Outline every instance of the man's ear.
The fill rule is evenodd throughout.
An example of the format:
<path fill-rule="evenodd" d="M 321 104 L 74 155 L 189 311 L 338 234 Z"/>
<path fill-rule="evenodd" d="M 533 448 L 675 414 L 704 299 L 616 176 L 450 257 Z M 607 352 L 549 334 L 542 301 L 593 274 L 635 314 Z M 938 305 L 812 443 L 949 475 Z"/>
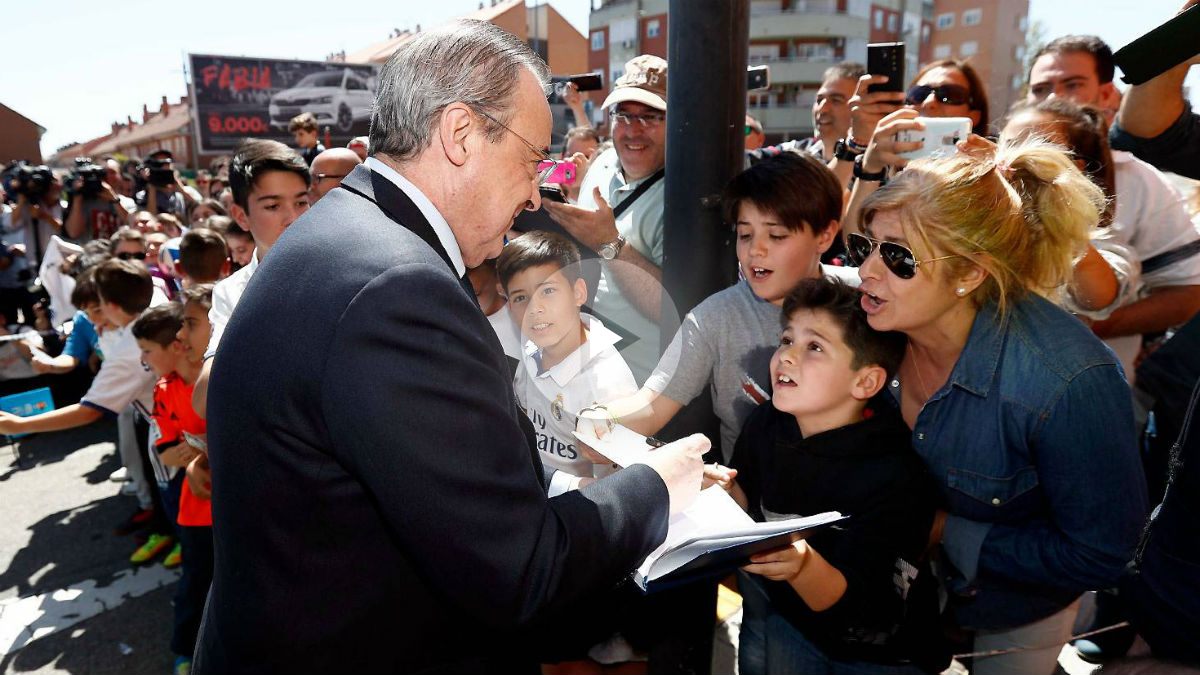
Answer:
<path fill-rule="evenodd" d="M 219 279 L 223 279 L 229 276 L 231 272 L 231 267 L 232 263 L 231 259 L 227 257 L 222 264 L 219 274 Z"/>
<path fill-rule="evenodd" d="M 1098 95 L 1097 106 L 1100 110 L 1105 111 L 1116 110 L 1119 106 L 1119 93 L 1112 81 L 1100 85 Z"/>
<path fill-rule="evenodd" d="M 448 160 L 456 166 L 461 166 L 467 161 L 468 151 L 467 145 L 472 128 L 475 123 L 474 115 L 467 105 L 455 102 L 449 105 L 443 110 L 439 119 L 438 132 L 441 146 Z"/>
<path fill-rule="evenodd" d="M 588 290 L 586 282 L 583 278 L 577 278 L 572 285 L 575 303 L 576 307 L 581 307 L 586 303 Z"/>
<path fill-rule="evenodd" d="M 507 304 L 508 297 L 503 286 L 498 280 L 495 285 L 496 291 L 500 298 L 504 298 Z"/>
<path fill-rule="evenodd" d="M 882 367 L 877 365 L 870 365 L 859 369 L 851 388 L 851 394 L 856 400 L 867 401 L 882 390 L 887 378 L 886 370 Z"/>

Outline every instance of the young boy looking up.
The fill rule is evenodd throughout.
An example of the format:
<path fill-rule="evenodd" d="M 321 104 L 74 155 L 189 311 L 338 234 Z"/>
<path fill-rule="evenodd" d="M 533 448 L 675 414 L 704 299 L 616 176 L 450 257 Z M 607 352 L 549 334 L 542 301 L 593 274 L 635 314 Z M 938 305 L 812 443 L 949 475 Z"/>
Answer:
<path fill-rule="evenodd" d="M 142 368 L 140 349 L 129 328 L 138 315 L 150 305 L 154 288 L 149 274 L 144 265 L 131 261 L 111 259 L 95 267 L 95 279 L 103 318 L 111 327 L 99 338 L 104 360 L 99 372 L 80 403 L 35 416 L 20 417 L 0 411 L 0 433 L 8 434 L 53 431 L 80 426 L 93 422 L 104 415 L 115 415 L 135 401 L 141 402 L 149 410 L 152 403 L 151 389 L 155 378 Z"/>
<path fill-rule="evenodd" d="M 200 226 L 186 232 L 180 243 L 180 256 L 176 266 L 178 271 L 182 274 L 185 287 L 193 284 L 215 283 L 228 276 L 230 271 L 229 253 L 224 237 L 213 231 Z"/>
<path fill-rule="evenodd" d="M 211 297 L 212 284 L 199 284 L 183 290 L 183 307 L 171 306 L 173 322 L 155 321 L 154 313 L 167 307 L 149 309 L 135 325 L 135 333 L 147 322 L 147 335 L 138 337 L 144 360 L 162 377 L 154 387 L 154 418 L 159 433 L 156 448 L 163 463 L 175 467 L 186 467 L 202 457 L 206 425 L 191 408 L 192 389 L 201 369 L 208 332 L 207 312 Z M 174 672 L 179 672 L 182 664 L 190 665 L 203 607 L 212 576 L 213 560 L 211 502 L 194 494 L 185 478 L 185 472 L 179 471 L 170 483 L 178 496 L 176 517 L 183 571 L 174 601 L 175 627 L 170 647 L 176 655 Z"/>
<path fill-rule="evenodd" d="M 496 260 L 485 260 L 481 265 L 468 271 L 468 276 L 477 300 L 498 338 L 506 356 L 512 361 L 520 361 L 523 357 L 522 345 L 524 341 L 520 338 L 519 328 L 513 320 L 507 308 L 507 301 L 503 293 L 496 270 Z"/>
<path fill-rule="evenodd" d="M 507 243 L 497 261 L 496 268 L 514 319 L 520 322 L 522 336 L 527 339 L 522 364 L 518 366 L 513 385 L 520 406 L 533 423 L 543 464 L 555 470 L 548 493 L 552 496 L 582 486 L 582 480 L 597 477 L 592 462 L 583 456 L 573 436 L 577 412 L 600 401 L 633 394 L 637 389 L 633 375 L 614 346 L 621 338 L 603 326 L 598 319 L 579 312 L 587 296 L 587 285 L 579 275 L 580 252 L 569 240 L 555 233 L 534 230 Z"/>
<path fill-rule="evenodd" d="M 820 258 L 838 235 L 842 201 L 841 187 L 833 173 L 814 156 L 785 153 L 765 159 L 734 177 L 723 193 L 724 216 L 736 232 L 736 252 L 743 281 L 706 299 L 689 312 L 650 378 L 635 397 L 605 403 L 609 413 L 598 413 L 597 433 L 604 433 L 608 414 L 616 415 L 625 426 L 645 435 L 655 434 L 706 387 L 711 389 L 714 412 L 721 421 L 721 453 L 727 462 L 742 424 L 753 409 L 771 397 L 768 366 L 777 338 L 782 301 L 799 281 L 824 275 L 840 277 L 857 286 L 857 272 L 820 264 Z"/>
<path fill-rule="evenodd" d="M 250 139 L 240 145 L 231 162 L 229 178 L 234 200 L 231 214 L 237 224 L 251 233 L 257 247 L 249 263 L 214 287 L 210 320 L 212 332 L 205 358 L 211 358 L 215 355 L 226 324 L 262 258 L 266 255 L 284 230 L 309 208 L 310 175 L 304 160 L 292 150 L 278 141 Z M 194 409 L 203 418 L 206 411 L 208 376 L 212 365 L 207 362 L 195 388 Z"/>
<path fill-rule="evenodd" d="M 847 524 L 754 556 L 744 570 L 745 621 L 740 646 L 741 673 L 882 672 L 938 672 L 948 664 L 948 655 L 937 646 L 937 600 L 928 569 L 920 566 L 937 505 L 937 489 L 911 444 L 911 433 L 895 409 L 866 415 L 867 402 L 881 391 L 903 358 L 906 342 L 903 334 L 877 332 L 869 327 L 856 290 L 835 280 L 806 280 L 787 296 L 782 307 L 782 337 L 769 365 L 775 397 L 752 412 L 736 442 L 731 470 L 720 466 L 705 473 L 717 481 L 759 522 L 835 510 L 851 516 Z"/>

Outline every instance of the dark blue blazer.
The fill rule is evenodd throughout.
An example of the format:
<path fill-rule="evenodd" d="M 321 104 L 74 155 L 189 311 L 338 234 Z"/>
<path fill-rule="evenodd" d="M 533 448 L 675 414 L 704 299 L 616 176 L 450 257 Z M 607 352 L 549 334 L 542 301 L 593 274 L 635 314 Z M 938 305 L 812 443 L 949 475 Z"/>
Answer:
<path fill-rule="evenodd" d="M 457 672 L 485 670 L 513 657 L 511 635 L 546 615 L 558 615 L 587 593 L 612 587 L 665 538 L 669 498 L 663 481 L 646 466 L 635 466 L 579 491 L 547 500 L 540 461 L 514 397 L 502 349 L 468 287 L 464 288 L 421 212 L 393 183 L 361 166 L 287 230 L 255 273 L 224 333 L 211 375 L 208 410 L 216 567 L 196 654 L 196 673 L 269 672 Z"/>

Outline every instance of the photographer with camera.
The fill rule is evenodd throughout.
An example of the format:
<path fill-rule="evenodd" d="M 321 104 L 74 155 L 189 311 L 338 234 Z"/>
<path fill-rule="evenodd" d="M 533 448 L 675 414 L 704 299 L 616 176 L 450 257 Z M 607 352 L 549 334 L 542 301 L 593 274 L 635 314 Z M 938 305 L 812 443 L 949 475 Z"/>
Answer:
<path fill-rule="evenodd" d="M 80 244 L 95 239 L 109 239 L 125 222 L 136 207 L 130 199 L 121 197 L 111 180 L 120 177 L 120 166 L 114 159 L 108 159 L 103 166 L 93 163 L 90 158 L 76 158 L 74 172 L 68 185 L 68 205 L 64 221 L 65 236 Z"/>
<path fill-rule="evenodd" d="M 172 154 L 163 148 L 152 153 L 143 163 L 138 174 L 144 187 L 135 194 L 136 206 L 156 214 L 161 213 L 173 214 L 182 221 L 186 219 L 187 202 L 191 196 L 183 187 L 174 170 Z"/>
<path fill-rule="evenodd" d="M 11 233 L 15 235 L 12 243 L 24 244 L 24 252 L 30 268 L 35 269 L 39 266 L 51 236 L 61 232 L 63 224 L 63 211 L 60 199 L 63 188 L 62 180 L 48 167 L 19 164 L 14 168 L 9 185 L 16 196 L 16 204 L 11 215 Z"/>

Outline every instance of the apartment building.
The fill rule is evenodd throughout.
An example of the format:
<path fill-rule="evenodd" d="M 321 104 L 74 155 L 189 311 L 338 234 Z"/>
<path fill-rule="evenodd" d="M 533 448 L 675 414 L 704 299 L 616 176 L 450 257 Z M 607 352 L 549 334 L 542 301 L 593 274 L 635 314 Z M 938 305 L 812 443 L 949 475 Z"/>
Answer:
<path fill-rule="evenodd" d="M 1027 27 L 1029 8 L 1029 0 L 936 0 L 932 41 L 932 59 L 957 58 L 970 62 L 979 72 L 987 89 L 993 126 L 1002 119 L 1006 111 L 1022 96 L 1026 75 L 1022 67 L 1026 55 L 1025 35 Z"/>
<path fill-rule="evenodd" d="M 748 95 L 749 112 L 761 121 L 770 143 L 812 134 L 811 107 L 825 70 L 836 62 L 866 60 L 866 45 L 870 42 L 904 40 L 908 45 L 908 73 L 916 73 L 917 64 L 930 59 L 934 0 L 750 0 L 748 63 L 769 65 L 771 88 Z M 606 87 L 623 73 L 624 63 L 637 54 L 646 53 L 667 57 L 668 0 L 608 0 L 590 14 L 588 69 L 605 73 Z M 592 100 L 603 101 L 603 92 Z"/>

